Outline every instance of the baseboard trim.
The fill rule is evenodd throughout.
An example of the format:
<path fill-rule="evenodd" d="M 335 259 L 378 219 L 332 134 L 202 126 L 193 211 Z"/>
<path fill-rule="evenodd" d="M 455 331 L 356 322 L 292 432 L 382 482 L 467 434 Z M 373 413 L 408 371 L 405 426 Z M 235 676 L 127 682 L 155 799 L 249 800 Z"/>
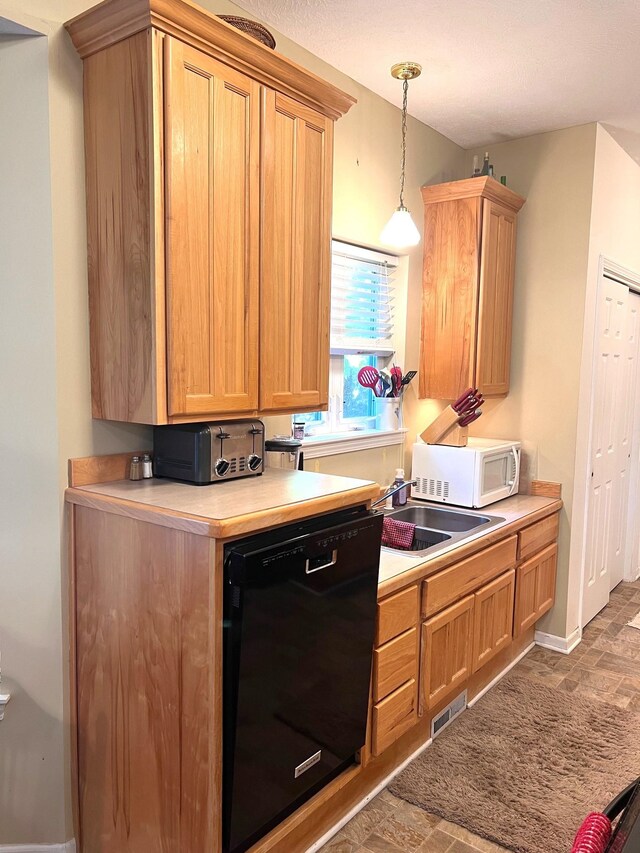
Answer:
<path fill-rule="evenodd" d="M 430 738 L 417 749 L 385 778 L 327 832 L 307 849 L 306 853 L 315 853 L 331 839 L 335 835 L 360 811 L 375 797 L 401 772 L 415 759 L 427 749 L 434 742 Z"/>
<path fill-rule="evenodd" d="M 76 853 L 76 849 L 75 840 L 71 840 L 64 843 L 50 844 L 5 845 L 0 844 L 0 853 Z"/>
<path fill-rule="evenodd" d="M 536 644 L 533 642 L 527 647 L 512 661 L 489 683 L 467 703 L 467 708 L 471 708 L 490 690 L 505 677 L 508 672 L 533 649 Z"/>
<path fill-rule="evenodd" d="M 559 652 L 563 654 L 570 654 L 578 645 L 581 641 L 581 629 L 579 627 L 566 638 L 538 631 L 535 632 L 535 644 L 545 648 Z"/>

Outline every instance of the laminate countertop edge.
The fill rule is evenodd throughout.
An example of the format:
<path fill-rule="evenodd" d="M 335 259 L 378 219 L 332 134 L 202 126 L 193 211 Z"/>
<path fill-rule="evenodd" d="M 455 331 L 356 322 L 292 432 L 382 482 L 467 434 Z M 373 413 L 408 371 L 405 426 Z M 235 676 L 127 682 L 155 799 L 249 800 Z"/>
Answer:
<path fill-rule="evenodd" d="M 399 559 L 407 560 L 407 567 L 397 571 L 391 576 L 380 581 L 378 588 L 378 600 L 385 598 L 432 575 L 525 528 L 561 510 L 564 503 L 560 499 L 536 497 L 536 506 L 530 509 L 512 513 L 512 517 L 493 529 L 461 544 L 452 546 L 451 550 L 419 562 L 417 557 L 413 564 L 410 556 L 403 554 Z M 492 514 L 503 515 L 510 502 L 525 496 L 516 496 L 489 507 Z M 381 570 L 384 566 L 385 558 L 389 560 L 388 552 L 383 550 L 381 556 Z M 391 558 L 397 557 L 392 553 Z"/>
<path fill-rule="evenodd" d="M 168 507 L 150 506 L 134 500 L 97 493 L 89 487 L 70 487 L 65 490 L 65 502 L 123 516 L 150 523 L 220 540 L 225 540 L 243 535 L 257 533 L 266 529 L 352 506 L 369 503 L 379 497 L 380 487 L 375 482 L 320 496 L 313 497 L 219 519 L 177 511 Z"/>

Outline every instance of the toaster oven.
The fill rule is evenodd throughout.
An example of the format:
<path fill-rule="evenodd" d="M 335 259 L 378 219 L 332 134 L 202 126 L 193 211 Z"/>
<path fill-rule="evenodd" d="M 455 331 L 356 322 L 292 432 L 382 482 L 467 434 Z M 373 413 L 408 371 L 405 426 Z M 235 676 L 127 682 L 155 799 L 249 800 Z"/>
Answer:
<path fill-rule="evenodd" d="M 264 424 L 258 420 L 238 420 L 226 422 L 186 424 L 154 427 L 154 476 L 181 480 L 200 485 L 205 485 L 232 479 L 262 474 L 264 467 Z"/>

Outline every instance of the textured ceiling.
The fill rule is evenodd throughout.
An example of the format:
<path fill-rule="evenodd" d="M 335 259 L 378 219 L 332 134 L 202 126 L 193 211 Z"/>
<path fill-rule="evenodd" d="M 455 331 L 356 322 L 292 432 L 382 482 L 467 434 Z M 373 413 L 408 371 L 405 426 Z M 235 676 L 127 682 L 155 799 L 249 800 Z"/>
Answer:
<path fill-rule="evenodd" d="M 395 0 L 236 0 L 242 7 L 364 85 L 396 104 L 400 103 L 400 84 L 389 75 L 390 65 L 407 59 L 423 65 L 423 76 L 410 84 L 408 112 L 466 148 L 594 121 L 601 121 L 638 160 L 640 157 L 640 0 Z"/>

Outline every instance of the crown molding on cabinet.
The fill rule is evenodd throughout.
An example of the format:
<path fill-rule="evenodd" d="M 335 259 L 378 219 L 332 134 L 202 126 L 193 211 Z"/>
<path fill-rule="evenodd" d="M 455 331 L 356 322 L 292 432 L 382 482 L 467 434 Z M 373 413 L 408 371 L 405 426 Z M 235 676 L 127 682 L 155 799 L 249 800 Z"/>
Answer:
<path fill-rule="evenodd" d="M 356 101 L 353 97 L 230 25 L 188 0 L 106 0 L 64 24 L 78 52 L 83 59 L 138 32 L 152 28 L 175 37 L 258 81 L 307 105 L 332 119 L 337 119 L 348 111 Z"/>
<path fill-rule="evenodd" d="M 515 212 L 519 211 L 527 200 L 493 178 L 485 176 L 460 180 L 434 185 L 426 185 L 421 188 L 424 203 L 428 204 L 481 196 L 509 208 Z"/>

